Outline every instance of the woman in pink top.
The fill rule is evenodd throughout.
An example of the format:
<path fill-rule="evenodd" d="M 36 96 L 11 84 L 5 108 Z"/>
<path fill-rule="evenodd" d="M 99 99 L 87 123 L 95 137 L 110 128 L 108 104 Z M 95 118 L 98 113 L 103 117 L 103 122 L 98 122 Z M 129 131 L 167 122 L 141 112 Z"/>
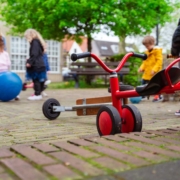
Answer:
<path fill-rule="evenodd" d="M 3 37 L 1 35 L 0 38 L 0 73 L 3 72 L 5 72 L 9 70 L 11 63 L 8 52 L 7 52 L 3 49 L 5 48 L 4 45 Z"/>

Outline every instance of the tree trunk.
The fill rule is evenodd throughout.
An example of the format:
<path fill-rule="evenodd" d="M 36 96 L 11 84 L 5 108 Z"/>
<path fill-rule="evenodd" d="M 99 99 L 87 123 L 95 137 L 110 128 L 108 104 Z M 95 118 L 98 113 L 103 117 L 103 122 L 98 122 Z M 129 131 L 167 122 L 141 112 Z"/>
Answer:
<path fill-rule="evenodd" d="M 91 36 L 88 36 L 87 43 L 88 52 L 91 52 L 92 48 L 91 42 L 92 40 Z M 85 80 L 88 85 L 91 85 L 91 82 L 93 78 L 91 77 L 93 76 L 87 75 Z M 88 62 L 91 62 L 91 57 L 88 57 Z"/>
<path fill-rule="evenodd" d="M 87 44 L 88 52 L 91 52 L 92 48 L 91 42 L 92 40 L 93 39 L 89 36 L 87 40 Z M 88 62 L 91 62 L 91 57 L 88 57 Z"/>
<path fill-rule="evenodd" d="M 125 50 L 126 45 L 125 41 L 125 37 L 121 36 L 119 37 L 120 41 L 119 46 L 120 50 L 120 54 L 125 54 L 126 52 L 126 48 Z"/>

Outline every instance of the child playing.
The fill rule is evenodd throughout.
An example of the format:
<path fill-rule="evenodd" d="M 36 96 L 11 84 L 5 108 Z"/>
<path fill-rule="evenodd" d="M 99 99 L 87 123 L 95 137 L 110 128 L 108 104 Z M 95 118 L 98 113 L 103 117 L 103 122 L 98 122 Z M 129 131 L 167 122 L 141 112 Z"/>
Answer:
<path fill-rule="evenodd" d="M 142 39 L 142 44 L 148 49 L 145 52 L 146 55 L 147 53 L 147 59 L 144 61 L 143 62 L 138 70 L 138 72 L 143 72 L 142 80 L 142 84 L 144 84 L 148 83 L 153 76 L 162 69 L 163 59 L 162 53 L 162 49 L 157 47 L 155 47 L 155 38 L 152 36 L 145 36 L 143 40 Z M 153 101 L 154 102 L 162 100 L 162 97 L 159 95 L 155 95 Z"/>
<path fill-rule="evenodd" d="M 44 41 L 45 40 L 40 40 L 43 42 L 44 42 L 44 50 L 43 57 L 42 57 L 46 68 L 46 72 L 47 74 L 50 70 L 49 62 L 48 60 L 48 56 L 46 50 L 47 52 L 47 45 Z M 32 81 L 32 80 L 29 76 L 28 78 L 28 73 L 26 73 L 25 78 L 25 83 L 23 85 L 23 89 L 21 90 L 26 90 L 26 88 L 32 88 L 34 87 L 34 83 L 33 82 L 29 84 L 27 84 L 28 81 Z M 44 91 L 47 87 L 47 85 L 51 83 L 51 80 L 47 79 L 46 80 L 44 84 L 44 88 L 42 92 L 41 93 L 42 96 L 47 96 L 47 95 Z M 31 95 L 34 96 L 34 95 L 35 94 Z"/>
<path fill-rule="evenodd" d="M 1 34 L 0 36 L 0 73 L 9 71 L 11 64 L 10 58 L 8 53 L 9 52 L 5 51 L 5 40 Z M 19 96 L 18 95 L 15 99 L 15 100 L 19 100 Z"/>
<path fill-rule="evenodd" d="M 28 100 L 40 100 L 42 99 L 42 95 L 41 94 L 44 89 L 44 84 L 47 78 L 46 73 L 46 69 L 42 56 L 43 56 L 44 48 L 44 42 L 41 36 L 36 30 L 32 29 L 27 29 L 24 34 L 26 39 L 29 41 L 30 45 L 29 58 L 26 63 L 27 73 L 27 77 L 33 81 L 34 85 L 34 87 L 35 95 L 33 96 L 28 97 Z"/>
<path fill-rule="evenodd" d="M 10 65 L 11 67 L 11 63 L 10 58 L 8 52 L 4 50 L 5 47 L 3 38 L 0 34 L 0 73 L 4 72 L 9 71 Z"/>

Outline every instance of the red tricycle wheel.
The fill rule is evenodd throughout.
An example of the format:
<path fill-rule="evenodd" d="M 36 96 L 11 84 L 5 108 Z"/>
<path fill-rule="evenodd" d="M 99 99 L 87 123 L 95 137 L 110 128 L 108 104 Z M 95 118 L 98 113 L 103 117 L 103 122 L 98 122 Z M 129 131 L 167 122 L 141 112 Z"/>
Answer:
<path fill-rule="evenodd" d="M 121 118 L 119 113 L 115 107 L 108 105 L 110 106 L 102 106 L 98 112 L 96 119 L 96 124 L 98 132 L 100 136 L 107 135 L 112 135 L 118 133 L 120 133 L 121 125 Z"/>
<path fill-rule="evenodd" d="M 136 106 L 132 105 L 123 105 L 122 108 L 122 119 L 123 119 L 121 127 L 121 132 L 123 133 L 136 132 L 140 132 L 142 129 L 142 118 L 140 113 Z"/>

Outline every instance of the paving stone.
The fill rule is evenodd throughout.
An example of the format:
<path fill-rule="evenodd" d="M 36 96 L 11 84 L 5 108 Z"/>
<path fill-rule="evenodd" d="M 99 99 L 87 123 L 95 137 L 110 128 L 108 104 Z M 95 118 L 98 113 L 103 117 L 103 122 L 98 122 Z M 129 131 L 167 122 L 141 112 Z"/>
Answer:
<path fill-rule="evenodd" d="M 167 130 L 177 131 L 180 132 L 180 128 L 167 128 Z"/>
<path fill-rule="evenodd" d="M 154 137 L 157 136 L 153 134 L 149 134 L 145 132 L 133 132 L 129 134 L 131 134 L 145 137 L 151 137 L 149 138 Z"/>
<path fill-rule="evenodd" d="M 167 129 L 163 130 L 159 129 L 161 130 L 156 130 L 162 132 L 169 134 L 173 134 L 177 133 L 177 131 L 169 130 Z"/>
<path fill-rule="evenodd" d="M 125 145 L 128 145 L 134 147 L 142 148 L 142 149 L 155 153 L 160 154 L 171 157 L 172 158 L 180 158 L 180 154 L 170 151 L 157 147 L 153 146 L 148 146 L 144 144 L 136 142 L 130 142 Z"/>
<path fill-rule="evenodd" d="M 5 170 L 3 169 L 5 168 L 0 165 L 0 173 L 4 172 Z"/>
<path fill-rule="evenodd" d="M 72 178 L 74 179 L 81 178 L 81 176 L 77 174 L 68 168 L 68 165 L 67 167 L 61 164 L 54 164 L 56 165 L 51 165 L 43 167 L 43 169 L 53 176 L 54 176 L 61 180 L 69 178 L 69 179 Z"/>
<path fill-rule="evenodd" d="M 15 154 L 8 149 L 10 148 L 1 148 L 0 151 L 0 158 L 5 158 L 14 156 Z"/>
<path fill-rule="evenodd" d="M 112 157 L 116 159 L 118 159 L 125 162 L 129 163 L 136 166 L 141 166 L 150 164 L 149 162 L 143 159 L 135 157 L 131 155 L 121 152 L 105 147 L 99 146 L 95 146 L 97 147 L 89 147 L 94 150 L 95 150 L 100 153 L 102 153 L 108 156 Z"/>
<path fill-rule="evenodd" d="M 39 150 L 43 152 L 49 153 L 48 152 L 60 151 L 61 150 L 51 145 L 47 144 L 35 144 L 31 146 L 34 147 Z"/>
<path fill-rule="evenodd" d="M 113 135 L 109 135 L 107 136 L 103 136 L 101 137 L 109 140 L 111 140 L 119 142 L 123 142 L 128 140 L 129 139 L 125 138 Z"/>
<path fill-rule="evenodd" d="M 45 165 L 52 164 L 56 163 L 56 161 L 40 152 L 30 147 L 24 146 L 13 146 L 12 149 L 18 153 L 24 156 L 30 160 L 31 161 L 39 165 Z"/>
<path fill-rule="evenodd" d="M 120 150 L 131 151 L 131 149 L 130 148 L 118 143 L 108 140 L 107 140 L 103 138 L 94 138 L 92 139 L 88 138 L 87 140 L 100 144 L 104 145 L 105 146 Z M 116 139 L 119 143 L 118 138 L 116 138 L 115 137 L 115 141 Z"/>
<path fill-rule="evenodd" d="M 83 139 L 74 139 L 72 140 L 68 140 L 68 142 L 75 144 L 79 146 L 91 146 L 96 144 L 90 142 Z"/>
<path fill-rule="evenodd" d="M 180 151 L 180 146 L 172 145 L 168 146 L 165 147 L 171 150 L 178 151 Z"/>
<path fill-rule="evenodd" d="M 13 177 L 7 173 L 1 173 L 0 176 L 0 180 L 14 180 L 14 177 Z"/>
<path fill-rule="evenodd" d="M 146 130 L 147 133 L 150 133 L 161 136 L 167 136 L 168 134 L 164 132 L 157 131 L 153 130 Z"/>
<path fill-rule="evenodd" d="M 34 143 L 45 142 L 49 143 L 63 141 L 69 141 L 80 138 L 82 139 L 89 138 L 99 138 L 96 126 L 96 116 L 76 116 L 76 112 L 64 112 L 54 121 L 48 121 L 44 116 L 42 112 L 42 105 L 47 98 L 45 98 L 41 101 L 28 101 L 27 98 L 33 89 L 29 89 L 26 91 L 21 93 L 21 100 L 16 102 L 14 101 L 6 103 L 0 102 L 0 136 L 0 147 L 5 146 L 3 145 L 10 146 L 19 143 L 29 143 L 29 146 L 34 146 Z M 149 143 L 137 140 L 129 139 L 124 143 L 119 143 L 118 138 L 123 139 L 123 137 L 114 136 L 110 136 L 105 139 L 103 137 L 104 142 L 102 144 L 103 148 L 110 147 L 111 149 L 115 149 L 119 152 L 124 149 L 125 151 L 130 151 L 132 157 L 137 156 L 135 153 L 137 149 L 138 142 L 147 146 L 139 152 L 153 153 L 158 156 L 168 159 L 172 157 L 179 158 L 180 152 L 178 148 L 178 144 L 169 144 L 170 140 L 176 140 L 173 142 L 179 141 L 180 137 L 180 122 L 178 117 L 174 116 L 174 112 L 169 112 L 179 106 L 179 102 L 156 103 L 152 103 L 149 101 L 143 101 L 140 103 L 134 105 L 140 110 L 143 121 L 143 133 L 135 132 L 133 136 L 137 135 L 141 137 L 149 137 L 145 139 L 157 141 L 156 138 L 151 138 L 152 136 L 167 137 L 168 141 L 162 149 L 157 143 L 154 147 L 149 141 Z M 100 89 L 82 89 L 70 89 L 46 90 L 50 98 L 59 98 L 62 105 L 73 105 L 77 98 L 83 98 L 82 96 L 90 97 L 99 96 L 104 96 L 109 95 L 106 88 Z M 50 152 L 56 152 L 44 147 L 37 147 L 32 149 L 42 154 Z M 9 159 L 14 158 L 20 154 L 9 150 L 9 153 L 13 153 L 13 155 L 6 155 L 0 159 Z M 114 161 L 121 163 L 123 161 L 105 154 L 105 157 Z M 125 146 L 129 143 L 128 141 L 136 141 L 136 146 Z M 94 158 L 100 158 L 99 157 L 91 157 L 89 161 L 85 162 L 90 165 Z M 84 139 L 82 142 L 74 142 L 76 145 L 83 146 Z M 85 147 L 77 147 L 86 150 L 88 144 L 84 144 Z M 100 175 L 101 179 L 108 177 L 117 178 L 110 176 L 104 176 Z M 81 160 L 85 158 L 75 153 L 74 157 L 78 155 Z M 99 143 L 89 142 L 95 144 L 92 146 L 99 146 Z M 7 175 L 6 166 L 5 168 L 5 172 L 1 172 Z M 98 154 L 93 149 L 91 153 Z M 62 149 L 51 145 L 50 146 L 58 149 Z M 151 133 L 145 131 L 152 129 Z M 161 132 L 156 130 L 161 128 Z M 8 110 L 11 105 L 11 111 Z M 115 144 L 108 145 L 111 142 Z M 123 144 L 124 148 L 119 146 Z M 0 149 L 0 155 L 3 155 Z M 142 153 L 141 156 L 147 156 Z M 27 161 L 30 162 L 28 157 Z M 42 153 L 38 151 L 44 151 Z M 49 167 L 52 164 L 48 164 Z M 44 170 L 43 173 L 47 173 Z M 104 170 L 103 173 L 107 173 Z M 32 163 L 34 166 L 34 161 Z M 35 159 L 39 158 L 34 157 Z"/>
<path fill-rule="evenodd" d="M 119 136 L 126 137 L 130 139 L 139 141 L 150 144 L 156 145 L 160 146 L 158 145 L 163 145 L 167 143 L 164 142 L 156 141 L 153 139 L 151 139 L 139 136 L 129 134 L 123 135 L 125 134 L 119 134 Z"/>
<path fill-rule="evenodd" d="M 30 164 L 18 158 L 13 158 L 9 159 L 2 159 L 0 162 L 7 166 L 10 169 L 21 179 L 24 180 L 45 180 L 47 179 L 45 175 L 42 175 L 44 174 L 40 172 L 36 169 Z"/>
<path fill-rule="evenodd" d="M 80 136 L 78 137 L 83 139 L 88 138 L 92 138 L 99 137 L 99 134 L 95 133 L 97 134 L 91 134 Z"/>
<path fill-rule="evenodd" d="M 154 139 L 157 140 L 161 141 L 172 144 L 180 145 L 180 141 L 171 139 L 164 137 L 159 137 Z"/>
<path fill-rule="evenodd" d="M 168 138 L 179 138 L 180 136 L 179 136 L 176 134 L 169 134 L 165 132 L 157 131 L 151 130 L 147 130 L 147 132 L 151 133 L 161 136 L 165 137 L 164 136 Z"/>
<path fill-rule="evenodd" d="M 98 157 L 99 155 L 95 153 L 88 150 L 82 148 L 78 146 L 65 142 L 54 142 L 56 143 L 51 143 L 56 146 L 72 153 L 75 154 L 79 155 L 85 158 L 87 158 Z"/>
<path fill-rule="evenodd" d="M 141 151 L 143 150 L 134 152 L 132 153 L 140 157 L 145 158 L 152 161 L 166 161 L 169 159 L 158 154 L 154 154 L 153 152 Z"/>
<path fill-rule="evenodd" d="M 98 157 L 100 158 L 96 158 L 92 160 L 103 166 L 112 170 L 117 171 L 117 170 L 120 171 L 125 169 L 129 169 L 127 168 L 131 167 L 126 164 L 113 159 L 108 157 Z"/>
<path fill-rule="evenodd" d="M 92 176 L 101 175 L 99 174 L 103 174 L 105 173 L 101 170 L 95 167 L 94 167 L 85 161 L 70 154 L 66 152 L 53 152 L 55 153 L 50 153 L 50 155 L 51 155 L 63 162 L 64 164 L 74 168 L 80 171 L 81 172 L 83 173 L 81 174 Z"/>

